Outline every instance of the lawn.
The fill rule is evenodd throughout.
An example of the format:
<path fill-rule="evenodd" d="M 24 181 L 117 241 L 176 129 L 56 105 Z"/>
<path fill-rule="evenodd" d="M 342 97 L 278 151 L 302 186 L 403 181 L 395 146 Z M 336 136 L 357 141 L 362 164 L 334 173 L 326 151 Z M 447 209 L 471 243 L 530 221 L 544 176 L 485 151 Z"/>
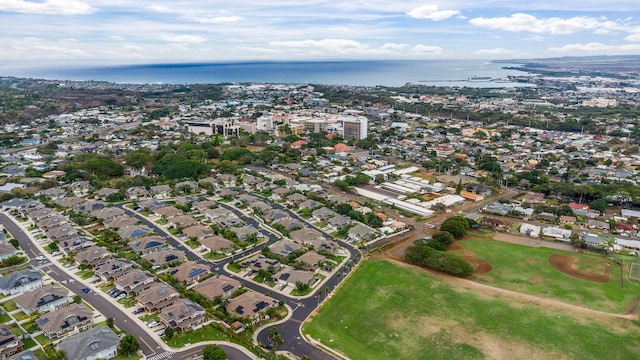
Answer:
<path fill-rule="evenodd" d="M 16 310 L 17 310 L 17 306 L 15 302 L 13 300 L 9 300 L 9 301 L 3 303 L 2 306 L 7 312 L 12 312 Z"/>
<path fill-rule="evenodd" d="M 38 345 L 37 344 L 34 340 L 30 338 L 25 338 L 27 339 L 23 339 L 22 341 L 25 349 L 29 349 L 34 347 Z"/>
<path fill-rule="evenodd" d="M 352 359 L 448 359 L 517 358 L 631 359 L 640 357 L 640 345 L 637 341 L 640 329 L 634 321 L 616 319 L 599 322 L 590 318 L 572 318 L 568 313 L 527 303 L 513 301 L 500 295 L 482 294 L 449 284 L 447 279 L 420 269 L 383 260 L 365 262 L 304 328 L 303 332 L 327 345 L 340 350 Z"/>
<path fill-rule="evenodd" d="M 165 342 L 170 346 L 176 348 L 181 348 L 188 344 L 211 340 L 221 340 L 234 342 L 237 343 L 241 343 L 236 339 L 231 337 L 223 332 L 216 326 L 207 325 L 197 330 L 176 334 L 170 339 L 165 339 Z"/>
<path fill-rule="evenodd" d="M 640 294 L 640 284 L 628 280 L 628 262 L 624 269 L 624 287 L 621 287 L 619 266 L 611 262 L 609 282 L 601 283 L 574 278 L 557 270 L 550 265 L 548 260 L 550 255 L 561 254 L 578 258 L 575 264 L 576 268 L 604 274 L 604 259 L 596 255 L 567 252 L 542 247 L 536 248 L 489 240 L 464 240 L 458 243 L 465 248 L 475 253 L 477 257 L 488 262 L 493 267 L 490 272 L 472 277 L 476 281 L 498 287 L 519 292 L 552 298 L 602 311 L 623 313 Z"/>

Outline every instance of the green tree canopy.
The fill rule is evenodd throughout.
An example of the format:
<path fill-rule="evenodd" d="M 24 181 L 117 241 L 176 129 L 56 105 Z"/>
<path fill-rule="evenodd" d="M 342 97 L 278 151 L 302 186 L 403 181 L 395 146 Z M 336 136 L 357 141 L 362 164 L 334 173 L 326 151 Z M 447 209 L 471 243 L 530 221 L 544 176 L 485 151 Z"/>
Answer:
<path fill-rule="evenodd" d="M 121 339 L 119 346 L 119 352 L 122 354 L 127 355 L 131 355 L 135 353 L 140 347 L 136 337 L 134 335 L 128 334 Z"/>
<path fill-rule="evenodd" d="M 154 171 L 170 179 L 179 179 L 183 178 L 198 179 L 203 175 L 208 173 L 209 169 L 207 165 L 199 162 L 187 159 L 179 155 L 170 153 L 163 156 L 161 159 L 157 161 L 153 168 Z"/>
<path fill-rule="evenodd" d="M 223 349 L 219 346 L 215 344 L 209 344 L 211 345 L 206 345 L 203 349 L 203 360 L 223 360 L 227 359 L 227 356 Z"/>
<path fill-rule="evenodd" d="M 432 239 L 444 245 L 449 245 L 453 243 L 455 239 L 453 234 L 447 231 L 438 231 L 432 235 Z"/>
<path fill-rule="evenodd" d="M 225 160 L 238 161 L 244 157 L 248 157 L 252 158 L 253 156 L 252 152 L 246 148 L 232 148 L 227 150 L 221 155 L 219 159 L 221 160 Z"/>
<path fill-rule="evenodd" d="M 445 231 L 450 233 L 456 238 L 460 238 L 465 235 L 470 228 L 469 224 L 466 219 L 462 216 L 455 216 L 445 220 L 440 227 L 440 231 Z"/>

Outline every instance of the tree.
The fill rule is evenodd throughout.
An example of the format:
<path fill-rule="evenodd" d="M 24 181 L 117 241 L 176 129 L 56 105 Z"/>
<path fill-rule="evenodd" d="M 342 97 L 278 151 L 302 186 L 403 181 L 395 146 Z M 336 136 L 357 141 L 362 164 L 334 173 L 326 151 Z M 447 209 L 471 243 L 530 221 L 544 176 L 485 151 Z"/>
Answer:
<path fill-rule="evenodd" d="M 268 336 L 269 341 L 274 345 L 274 348 L 284 343 L 282 336 L 278 331 L 276 327 L 273 327 L 269 329 Z"/>
<path fill-rule="evenodd" d="M 456 194 L 460 194 L 462 190 L 462 179 L 459 179 L 459 181 L 456 187 Z"/>
<path fill-rule="evenodd" d="M 455 238 L 453 234 L 447 231 L 438 231 L 432 235 L 432 239 L 444 245 L 448 245 L 453 244 Z"/>
<path fill-rule="evenodd" d="M 466 234 L 470 227 L 466 219 L 462 216 L 455 216 L 448 219 L 444 221 L 440 227 L 440 231 L 446 231 L 452 234 L 456 238 L 460 238 Z"/>
<path fill-rule="evenodd" d="M 113 329 L 114 327 L 114 318 L 110 317 L 108 319 L 107 317 L 106 323 L 108 327 Z"/>
<path fill-rule="evenodd" d="M 348 215 L 352 210 L 353 212 L 353 208 L 350 204 L 346 203 L 338 203 L 335 208 L 337 213 L 343 215 Z"/>
<path fill-rule="evenodd" d="M 591 208 L 598 211 L 602 213 L 604 213 L 608 206 L 607 202 L 604 200 L 600 199 L 596 199 L 589 204 L 590 208 Z"/>
<path fill-rule="evenodd" d="M 211 345 L 206 345 L 203 349 L 203 360 L 223 360 L 227 359 L 227 356 L 223 349 L 219 346 L 215 344 L 209 344 Z"/>
<path fill-rule="evenodd" d="M 296 281 L 296 290 L 302 293 L 303 293 L 309 290 L 309 286 L 308 284 L 301 281 Z"/>
<path fill-rule="evenodd" d="M 174 335 L 175 334 L 175 330 L 171 326 L 167 326 L 165 329 L 165 333 L 164 334 L 167 338 L 171 339 Z"/>
<path fill-rule="evenodd" d="M 74 295 L 73 298 L 73 302 L 77 304 L 79 304 L 83 301 L 82 300 L 81 296 L 77 295 Z"/>
<path fill-rule="evenodd" d="M 136 337 L 134 335 L 128 334 L 121 339 L 119 346 L 119 352 L 122 354 L 127 355 L 131 355 L 138 351 L 140 347 Z"/>

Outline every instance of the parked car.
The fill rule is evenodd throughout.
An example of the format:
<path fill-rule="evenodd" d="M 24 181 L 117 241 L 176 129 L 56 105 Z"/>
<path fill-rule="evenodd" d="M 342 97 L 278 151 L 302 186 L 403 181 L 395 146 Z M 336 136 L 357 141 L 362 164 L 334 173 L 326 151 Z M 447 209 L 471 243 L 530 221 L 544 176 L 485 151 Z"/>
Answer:
<path fill-rule="evenodd" d="M 82 286 L 82 291 L 86 293 L 92 292 L 91 291 L 88 287 L 84 286 L 83 288 Z"/>
<path fill-rule="evenodd" d="M 134 314 L 138 314 L 143 312 L 144 310 L 144 308 L 139 308 L 135 309 L 131 312 Z"/>
<path fill-rule="evenodd" d="M 157 335 L 160 336 L 164 336 L 165 332 L 165 329 L 160 329 L 162 330 L 158 331 Z"/>
<path fill-rule="evenodd" d="M 156 321 L 150 321 L 152 322 L 148 322 L 147 325 L 150 328 L 152 328 L 160 325 L 160 323 Z"/>
<path fill-rule="evenodd" d="M 126 293 L 123 292 L 121 293 L 114 299 L 118 300 L 126 298 L 127 294 L 126 296 Z"/>

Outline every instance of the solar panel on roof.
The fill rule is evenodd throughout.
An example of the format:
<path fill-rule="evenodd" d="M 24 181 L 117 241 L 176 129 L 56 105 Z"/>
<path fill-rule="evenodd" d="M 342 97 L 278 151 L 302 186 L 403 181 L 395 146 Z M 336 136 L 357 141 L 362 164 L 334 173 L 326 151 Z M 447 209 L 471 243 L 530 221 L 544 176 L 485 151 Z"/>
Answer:
<path fill-rule="evenodd" d="M 244 310 L 243 306 L 238 306 L 234 311 L 239 314 L 241 315 L 244 314 Z"/>
<path fill-rule="evenodd" d="M 233 285 L 228 284 L 224 286 L 222 287 L 224 288 L 222 288 L 224 292 L 232 291 L 230 290 L 234 289 L 234 286 Z"/>
<path fill-rule="evenodd" d="M 206 272 L 206 270 L 201 268 L 195 268 L 197 269 L 192 269 L 189 274 L 189 278 L 197 277 L 199 275 Z"/>

